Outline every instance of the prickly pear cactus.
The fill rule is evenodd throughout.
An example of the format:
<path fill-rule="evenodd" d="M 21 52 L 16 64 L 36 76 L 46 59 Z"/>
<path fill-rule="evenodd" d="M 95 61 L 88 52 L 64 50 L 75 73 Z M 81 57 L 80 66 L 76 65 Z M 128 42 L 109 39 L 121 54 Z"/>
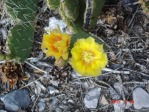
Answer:
<path fill-rule="evenodd" d="M 54 10 L 58 8 L 60 3 L 60 0 L 47 0 L 47 4 L 50 9 Z"/>
<path fill-rule="evenodd" d="M 67 23 L 68 27 L 74 30 L 73 27 L 74 21 L 76 21 L 79 15 L 79 1 L 77 0 L 72 0 L 74 1 L 70 0 L 63 0 L 60 2 L 60 6 L 59 11 L 61 16 L 63 20 Z"/>
<path fill-rule="evenodd" d="M 86 0 L 86 7 L 84 15 L 84 23 L 83 27 L 85 31 L 86 31 L 92 28 L 96 25 L 98 18 L 99 15 L 104 5 L 105 1 L 106 0 Z"/>
<path fill-rule="evenodd" d="M 18 20 L 18 18 L 21 22 L 26 23 L 32 23 L 34 21 L 37 8 L 37 4 L 38 0 L 6 0 L 5 5 L 6 5 L 6 9 L 8 13 L 12 18 L 14 21 Z"/>
<path fill-rule="evenodd" d="M 78 18 L 79 14 L 79 1 L 77 0 L 72 0 L 74 1 L 70 0 L 64 0 L 60 2 L 60 3 L 61 10 L 59 11 L 63 11 L 68 20 L 69 19 L 70 21 L 74 21 Z"/>
<path fill-rule="evenodd" d="M 15 24 L 15 26 L 11 29 L 9 34 L 8 37 L 9 37 L 8 42 L 9 48 L 11 52 L 9 57 L 14 58 L 18 58 L 21 60 L 19 61 L 24 61 L 25 59 L 29 57 L 33 45 L 34 35 L 34 21 L 37 8 L 37 4 L 38 0 L 6 0 L 5 5 L 6 5 L 6 9 L 11 18 L 14 20 Z"/>
<path fill-rule="evenodd" d="M 103 7 L 106 0 L 47 0 L 47 4 L 49 7 L 49 8 L 53 6 L 57 6 L 58 7 L 59 5 L 60 14 L 63 20 L 66 22 L 68 26 L 73 26 L 78 21 L 82 21 L 83 25 L 83 29 L 86 31 L 88 31 L 94 27 L 95 26 L 98 19 L 98 17 Z M 60 1 L 60 5 L 56 4 L 56 1 Z M 82 16 L 84 16 L 83 22 L 82 20 Z M 84 7 L 85 5 L 85 9 Z"/>
<path fill-rule="evenodd" d="M 32 26 L 28 23 L 28 24 L 25 25 L 27 26 L 20 24 L 22 25 L 15 25 L 11 30 L 10 35 L 9 33 L 9 38 L 8 42 L 9 44 L 9 48 L 11 52 L 10 57 L 13 58 L 19 58 L 21 62 L 22 61 L 23 61 L 27 58 L 28 58 L 31 52 L 33 44 L 34 36 L 34 30 Z"/>

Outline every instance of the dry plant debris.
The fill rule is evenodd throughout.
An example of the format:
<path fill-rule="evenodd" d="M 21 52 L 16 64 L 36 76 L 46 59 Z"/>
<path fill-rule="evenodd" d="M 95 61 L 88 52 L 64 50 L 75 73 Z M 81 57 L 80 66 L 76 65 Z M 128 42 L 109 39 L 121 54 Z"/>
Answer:
<path fill-rule="evenodd" d="M 80 74 L 76 73 L 69 64 L 63 67 L 58 67 L 54 66 L 55 59 L 52 57 L 46 57 L 41 48 L 42 39 L 45 32 L 45 27 L 48 27 L 49 18 L 54 17 L 58 19 L 61 19 L 60 15 L 55 11 L 48 9 L 45 0 L 38 0 L 38 9 L 36 17 L 37 24 L 35 30 L 34 44 L 30 58 L 27 59 L 22 66 L 13 62 L 9 62 L 1 61 L 3 78 L 0 79 L 0 95 L 2 96 L 10 92 L 11 92 L 8 84 L 1 83 L 8 81 L 16 89 L 27 88 L 29 89 L 32 102 L 28 108 L 24 109 L 20 109 L 19 112 L 107 112 L 119 111 L 121 112 L 144 111 L 149 111 L 148 100 L 142 100 L 149 97 L 149 15 L 145 14 L 140 4 L 138 4 L 137 0 L 132 1 L 126 0 L 112 0 L 114 1 L 107 0 L 107 1 L 98 20 L 97 24 L 91 33 L 92 34 L 98 36 L 100 40 L 104 43 L 107 54 L 109 60 L 107 68 L 103 69 L 103 73 L 98 77 L 81 77 Z M 11 20 L 3 9 L 3 0 L 0 3 L 0 34 L 0 54 L 8 54 L 7 44 L 5 38 L 11 26 L 13 25 Z M 89 97 L 93 102 L 98 100 L 98 104 L 92 105 L 92 106 L 97 108 L 88 108 L 84 105 L 89 102 L 85 102 L 88 94 L 89 95 L 96 87 L 101 96 L 96 95 L 93 97 Z M 4 109 L 3 106 L 5 104 L 0 103 L 0 110 Z M 29 77 L 28 81 L 22 81 L 23 78 Z M 137 107 L 139 99 L 142 103 Z M 146 96 L 141 99 L 141 95 Z"/>

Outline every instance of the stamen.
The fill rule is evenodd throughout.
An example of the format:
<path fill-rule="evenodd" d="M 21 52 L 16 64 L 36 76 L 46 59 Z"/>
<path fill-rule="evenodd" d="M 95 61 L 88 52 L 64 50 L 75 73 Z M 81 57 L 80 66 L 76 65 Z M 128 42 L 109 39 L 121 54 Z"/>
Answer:
<path fill-rule="evenodd" d="M 85 51 L 82 53 L 82 61 L 83 59 L 86 63 L 90 63 L 94 60 L 94 56 L 93 53 Z"/>

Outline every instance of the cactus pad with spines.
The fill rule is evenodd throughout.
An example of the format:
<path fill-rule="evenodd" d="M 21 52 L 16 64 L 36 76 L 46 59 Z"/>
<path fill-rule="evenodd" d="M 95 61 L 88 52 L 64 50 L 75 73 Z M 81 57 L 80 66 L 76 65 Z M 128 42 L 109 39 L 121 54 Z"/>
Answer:
<path fill-rule="evenodd" d="M 11 17 L 14 18 L 14 21 L 18 19 L 25 23 L 30 23 L 34 21 L 37 8 L 37 1 L 39 0 L 6 0 L 6 6 L 8 14 L 10 14 Z"/>
<path fill-rule="evenodd" d="M 10 56 L 10 57 L 14 59 L 16 58 L 20 59 L 21 62 L 28 58 L 31 52 L 32 46 L 33 48 L 34 34 L 34 24 L 35 16 L 37 9 L 37 4 L 38 0 L 6 0 L 5 4 L 7 9 L 6 9 L 9 15 L 10 13 L 10 18 L 11 16 L 15 23 L 15 26 L 10 30 L 9 35 L 8 43 L 10 51 L 11 51 Z"/>
<path fill-rule="evenodd" d="M 72 24 L 76 24 L 78 22 L 83 21 L 82 22 L 83 24 L 83 28 L 85 31 L 89 31 L 90 30 L 96 25 L 98 18 L 99 15 L 103 7 L 106 0 L 54 0 L 56 1 L 60 1 L 60 7 L 59 5 L 60 13 L 60 14 L 62 18 L 67 24 L 69 26 L 73 26 L 71 27 L 75 26 Z M 46 0 L 50 2 L 47 2 L 48 7 L 49 6 L 53 6 L 57 4 L 52 0 Z M 82 21 L 82 19 L 83 15 L 84 16 L 84 20 Z M 85 5 L 85 9 L 84 7 Z M 81 27 L 82 29 L 82 26 Z"/>
<path fill-rule="evenodd" d="M 16 25 L 12 28 L 10 33 L 9 34 L 9 47 L 11 52 L 10 57 L 15 58 L 17 58 L 21 60 L 19 61 L 23 61 L 27 58 L 28 58 L 31 52 L 33 44 L 34 36 L 34 31 L 33 27 L 29 24 L 26 24 L 26 26 L 22 25 Z"/>
<path fill-rule="evenodd" d="M 104 5 L 105 1 L 106 0 L 86 0 L 86 7 L 84 15 L 84 25 L 83 26 L 84 30 L 88 30 L 93 28 L 96 24 L 98 19 L 98 17 Z"/>
<path fill-rule="evenodd" d="M 74 1 L 68 0 L 64 0 L 60 2 L 60 4 L 61 10 L 60 11 L 62 10 L 67 18 L 71 21 L 74 21 L 78 18 L 79 14 L 79 1 L 77 0 L 72 0 Z"/>
<path fill-rule="evenodd" d="M 69 28 L 74 30 L 73 27 L 74 20 L 75 21 L 76 21 L 79 15 L 79 1 L 77 0 L 72 0 L 74 1 L 68 0 L 62 0 L 60 3 L 60 7 L 59 10 L 61 11 L 59 11 L 62 18 L 67 24 Z"/>
<path fill-rule="evenodd" d="M 47 4 L 50 9 L 54 10 L 58 8 L 60 4 L 60 0 L 47 0 Z"/>

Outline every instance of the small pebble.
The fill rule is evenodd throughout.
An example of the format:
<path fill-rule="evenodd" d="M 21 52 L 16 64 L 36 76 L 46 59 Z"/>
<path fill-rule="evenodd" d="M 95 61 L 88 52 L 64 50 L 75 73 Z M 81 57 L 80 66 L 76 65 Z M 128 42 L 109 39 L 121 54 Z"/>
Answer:
<path fill-rule="evenodd" d="M 109 104 L 107 100 L 104 95 L 101 97 L 100 103 L 103 105 L 108 105 Z"/>
<path fill-rule="evenodd" d="M 100 94 L 101 88 L 93 88 L 95 89 L 91 89 L 85 96 L 84 99 L 84 103 L 87 108 L 96 108 L 97 106 Z"/>
<path fill-rule="evenodd" d="M 109 90 L 111 98 L 114 100 L 120 99 L 121 98 L 119 94 L 112 88 L 109 89 Z"/>
<path fill-rule="evenodd" d="M 58 92 L 60 91 L 55 88 L 51 86 L 48 86 L 48 92 L 51 96 L 53 94 L 60 93 Z"/>
<path fill-rule="evenodd" d="M 50 101 L 50 104 L 52 108 L 53 109 L 57 108 L 59 104 L 59 100 L 55 97 L 52 97 Z"/>
<path fill-rule="evenodd" d="M 45 102 L 40 101 L 38 104 L 39 112 L 44 112 L 46 106 Z"/>
<path fill-rule="evenodd" d="M 0 112 L 8 112 L 5 110 L 0 110 Z"/>
<path fill-rule="evenodd" d="M 61 112 L 63 111 L 59 108 L 57 108 L 56 107 L 55 112 Z"/>
<path fill-rule="evenodd" d="M 143 89 L 140 87 L 136 88 L 133 92 L 134 107 L 136 109 L 149 108 L 149 93 L 148 93 Z"/>

